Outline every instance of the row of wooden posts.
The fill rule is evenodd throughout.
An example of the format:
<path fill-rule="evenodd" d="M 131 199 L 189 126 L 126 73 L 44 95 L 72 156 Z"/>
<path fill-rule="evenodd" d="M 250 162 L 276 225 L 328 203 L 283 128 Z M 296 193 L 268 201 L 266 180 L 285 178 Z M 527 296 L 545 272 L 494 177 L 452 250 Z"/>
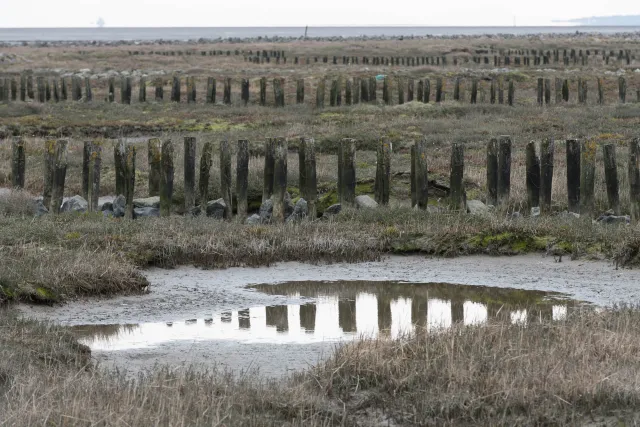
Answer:
<path fill-rule="evenodd" d="M 350 105 L 377 100 L 378 78 L 372 77 L 336 78 L 330 81 L 329 102 L 330 106 Z M 392 82 L 391 76 L 385 76 L 382 85 L 382 100 L 388 105 L 394 103 L 393 91 L 397 93 L 398 104 L 414 101 L 429 103 L 431 99 L 431 81 L 427 79 L 397 78 Z M 552 90 L 556 103 L 569 102 L 570 96 L 570 80 L 555 78 L 554 87 L 550 78 L 539 78 L 537 82 L 537 101 L 539 105 L 552 103 Z M 20 75 L 20 86 L 15 78 L 0 79 L 0 101 L 16 101 L 19 93 L 20 100 L 34 99 L 33 75 Z M 69 99 L 67 78 L 49 80 L 40 75 L 36 80 L 37 102 L 64 101 Z M 75 101 L 93 101 L 91 78 L 71 77 L 70 98 Z M 503 79 L 493 78 L 490 83 L 489 92 L 489 102 L 503 104 L 505 100 Z M 121 103 L 130 104 L 132 100 L 133 81 L 132 77 L 121 77 L 119 86 Z M 276 107 L 285 106 L 285 78 L 273 78 L 272 85 Z M 480 102 L 486 102 L 485 93 L 478 78 L 471 78 L 469 102 L 473 104 Z M 186 93 L 187 103 L 195 103 L 197 98 L 196 78 L 189 75 L 186 79 Z M 214 77 L 208 77 L 206 89 L 206 103 L 216 103 L 217 81 Z M 173 76 L 170 99 L 174 102 L 180 102 L 182 98 L 182 83 L 180 77 Z M 322 78 L 317 84 L 315 106 L 319 108 L 325 108 L 326 82 Z M 587 103 L 589 86 L 587 79 L 579 78 L 577 83 L 578 103 Z M 463 79 L 457 76 L 453 82 L 453 100 L 462 101 L 464 97 Z M 445 79 L 437 77 L 435 87 L 435 102 L 445 101 Z M 223 104 L 232 104 L 232 78 L 224 78 Z M 296 104 L 305 103 L 305 79 L 297 79 L 296 84 Z M 621 103 L 627 102 L 627 81 L 621 75 L 618 79 L 618 98 Z M 265 106 L 267 102 L 267 79 L 264 77 L 259 80 L 259 105 Z M 241 100 L 246 105 L 250 100 L 250 79 L 241 79 Z M 142 76 L 139 80 L 138 102 L 147 102 L 147 80 Z M 107 102 L 116 102 L 116 79 L 112 77 L 108 81 Z M 507 91 L 507 103 L 514 106 L 516 86 L 514 80 L 508 80 Z M 155 79 L 155 100 L 161 102 L 164 98 L 164 81 Z M 597 78 L 597 95 L 599 104 L 605 104 L 603 79 Z M 640 89 L 636 95 L 640 103 Z M 478 101 L 478 93 L 482 95 Z"/>
<path fill-rule="evenodd" d="M 593 141 L 580 141 L 570 138 L 566 143 L 568 211 L 592 214 L 594 210 L 595 176 L 597 144 Z M 526 179 L 528 207 L 539 207 L 542 214 L 551 212 L 555 143 L 553 139 L 547 139 L 538 144 L 531 142 L 526 145 Z M 171 215 L 174 180 L 174 142 L 153 138 L 148 140 L 149 196 L 160 196 L 160 215 L 167 216 Z M 274 204 L 273 219 L 284 221 L 284 199 L 287 188 L 287 164 L 288 144 L 285 138 L 266 138 L 263 189 L 263 202 L 273 197 Z M 512 140 L 508 135 L 489 140 L 487 147 L 487 203 L 496 206 L 506 205 L 510 199 L 511 178 Z M 45 159 L 43 203 L 53 213 L 58 213 L 62 204 L 67 164 L 67 140 L 46 140 L 44 154 Z M 120 140 L 114 146 L 116 193 L 124 195 L 127 203 L 126 217 L 133 218 L 133 198 L 136 175 L 136 146 Z M 317 192 L 315 143 L 313 138 L 301 138 L 298 151 L 301 196 L 308 202 L 309 217 L 315 219 Z M 356 196 L 356 140 L 344 138 L 339 146 L 337 186 L 339 203 L 353 204 Z M 97 211 L 100 188 L 102 145 L 96 142 L 85 141 L 84 145 L 82 174 L 83 196 L 89 203 L 89 211 Z M 428 143 L 422 139 L 411 147 L 411 204 L 425 210 L 428 204 Z M 464 171 L 464 143 L 453 143 L 451 152 L 449 205 L 455 210 L 466 211 L 466 198 L 463 181 Z M 375 184 L 375 200 L 383 205 L 389 204 L 392 144 L 383 138 L 378 145 Z M 249 145 L 247 140 L 238 140 L 236 155 L 236 189 L 237 215 L 246 216 L 248 212 L 248 183 Z M 196 137 L 184 137 L 184 211 L 189 212 L 196 204 Z M 629 142 L 628 161 L 628 175 L 632 218 L 640 220 L 640 137 Z M 616 144 L 607 144 L 603 146 L 605 179 L 609 208 L 620 214 L 620 204 L 616 148 Z M 222 197 L 226 205 L 224 218 L 232 218 L 232 159 L 230 143 L 224 140 L 220 144 L 220 173 Z M 209 186 L 214 144 L 207 142 L 203 146 L 199 170 L 199 199 L 202 210 L 211 196 Z M 22 137 L 14 137 L 12 144 L 12 175 L 14 188 L 23 188 L 25 176 L 25 147 Z"/>

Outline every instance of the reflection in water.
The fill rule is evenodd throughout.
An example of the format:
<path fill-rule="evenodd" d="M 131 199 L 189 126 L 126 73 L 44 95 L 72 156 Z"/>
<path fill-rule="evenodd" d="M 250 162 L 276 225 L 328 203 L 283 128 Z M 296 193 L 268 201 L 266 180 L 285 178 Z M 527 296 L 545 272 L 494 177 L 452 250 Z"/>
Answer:
<path fill-rule="evenodd" d="M 139 325 L 103 325 L 79 326 L 73 328 L 82 341 L 96 350 L 120 350 L 151 347 L 174 341 L 230 340 L 236 342 L 277 344 L 282 343 L 307 343 L 346 340 L 362 337 L 386 337 L 397 338 L 415 333 L 416 328 L 434 332 L 448 328 L 453 324 L 481 325 L 489 321 L 498 321 L 524 325 L 545 320 L 563 320 L 575 305 L 574 301 L 562 299 L 561 295 L 540 292 L 441 284 L 412 284 L 393 282 L 342 282 L 334 283 L 312 282 L 254 286 L 259 291 L 273 295 L 282 295 L 302 301 L 296 304 L 251 307 L 240 310 L 214 313 L 208 318 L 171 322 L 146 323 Z"/>

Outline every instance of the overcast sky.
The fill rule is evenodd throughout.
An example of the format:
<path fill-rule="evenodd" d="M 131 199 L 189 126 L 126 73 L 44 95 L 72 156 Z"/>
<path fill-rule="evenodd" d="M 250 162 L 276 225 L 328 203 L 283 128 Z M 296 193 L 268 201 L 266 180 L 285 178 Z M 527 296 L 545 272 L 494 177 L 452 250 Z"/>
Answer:
<path fill-rule="evenodd" d="M 599 1 L 589 0 L 583 1 L 541 0 L 535 1 L 501 0 L 482 1 L 472 0 L 439 1 L 413 0 L 380 1 L 368 0 L 183 0 L 0 0 L 0 27 L 94 27 L 98 17 L 103 17 L 107 27 L 130 26 L 199 26 L 206 27 L 239 26 L 359 26 L 386 25 L 441 26 L 512 26 L 515 18 L 518 26 L 533 25 L 551 25 L 553 20 L 617 14 L 640 14 L 640 7 L 638 1 L 624 0 Z"/>

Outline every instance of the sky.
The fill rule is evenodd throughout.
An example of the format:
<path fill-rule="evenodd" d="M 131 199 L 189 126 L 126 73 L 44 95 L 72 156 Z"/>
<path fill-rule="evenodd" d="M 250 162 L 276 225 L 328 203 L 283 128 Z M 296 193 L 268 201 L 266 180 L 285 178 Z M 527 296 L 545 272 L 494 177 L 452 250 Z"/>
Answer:
<path fill-rule="evenodd" d="M 203 0 L 0 0 L 0 28 L 23 27 L 94 27 L 99 17 L 103 17 L 107 27 L 172 27 L 295 26 L 389 26 L 394 25 L 417 26 L 514 26 L 514 16 L 517 26 L 553 25 L 552 20 L 557 20 L 595 16 L 640 14 L 640 7 L 637 1 L 626 0 L 598 1 L 591 0 L 577 1 L 540 0 L 536 1 L 494 0 L 480 2 L 476 0 L 437 1 L 411 0 L 380 1 L 376 0 L 229 0 L 222 1 Z"/>

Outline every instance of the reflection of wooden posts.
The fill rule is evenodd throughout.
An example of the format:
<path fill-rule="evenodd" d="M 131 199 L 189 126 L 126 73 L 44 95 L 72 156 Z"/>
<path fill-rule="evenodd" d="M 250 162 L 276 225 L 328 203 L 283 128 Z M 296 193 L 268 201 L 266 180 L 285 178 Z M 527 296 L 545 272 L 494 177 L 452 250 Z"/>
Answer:
<path fill-rule="evenodd" d="M 566 152 L 567 174 L 567 182 L 568 208 L 569 212 L 580 213 L 580 162 L 581 158 L 580 153 L 580 145 L 579 140 L 571 139 L 566 141 Z"/>
<path fill-rule="evenodd" d="M 266 325 L 276 327 L 277 332 L 284 332 L 288 331 L 289 327 L 288 322 L 288 307 L 285 305 L 278 306 L 266 306 Z"/>
<path fill-rule="evenodd" d="M 275 223 L 283 223 L 285 219 L 285 205 L 284 201 L 287 184 L 287 142 L 283 137 L 275 138 L 274 164 L 273 187 L 273 212 L 272 217 Z"/>
<path fill-rule="evenodd" d="M 270 199 L 273 193 L 274 171 L 275 142 L 273 138 L 266 138 L 265 143 L 265 159 L 263 179 L 263 190 L 262 203 L 263 203 Z"/>
<path fill-rule="evenodd" d="M 497 206 L 498 200 L 497 196 L 498 178 L 498 141 L 496 138 L 492 138 L 487 145 L 487 159 L 486 163 L 487 173 L 487 204 L 490 205 Z"/>
<path fill-rule="evenodd" d="M 582 142 L 581 149 L 581 157 L 580 170 L 581 174 L 580 181 L 580 192 L 581 214 L 593 214 L 595 207 L 594 195 L 595 189 L 595 166 L 597 147 L 596 142 L 592 140 L 586 140 Z"/>
<path fill-rule="evenodd" d="M 83 144 L 82 174 L 82 197 L 86 200 L 88 200 L 88 194 L 90 182 L 91 181 L 89 172 L 91 160 L 91 156 L 93 151 L 93 146 L 92 141 L 85 140 Z"/>
<path fill-rule="evenodd" d="M 541 164 L 540 197 L 540 203 L 541 213 L 548 213 L 551 211 L 552 191 L 553 177 L 555 144 L 553 138 L 547 138 L 541 142 Z"/>
<path fill-rule="evenodd" d="M 526 184 L 529 208 L 538 207 L 540 204 L 540 178 L 541 174 L 540 163 L 540 157 L 537 151 L 536 143 L 534 141 L 530 141 L 526 147 Z"/>
<path fill-rule="evenodd" d="M 640 220 L 640 138 L 635 138 L 630 142 L 629 149 L 629 165 L 628 169 L 630 190 L 631 214 L 634 221 Z"/>
<path fill-rule="evenodd" d="M 426 210 L 428 203 L 428 175 L 427 152 L 427 143 L 424 139 L 416 142 L 413 148 L 414 158 L 412 162 L 412 167 L 414 173 L 411 179 L 414 187 L 412 201 L 414 207 L 417 205 L 420 209 Z"/>
<path fill-rule="evenodd" d="M 66 140 L 58 140 L 55 145 L 55 150 L 53 168 L 53 176 L 51 198 L 51 204 L 49 210 L 52 214 L 59 214 L 63 200 L 67 165 L 68 155 L 67 149 L 68 141 Z"/>
<path fill-rule="evenodd" d="M 302 138 L 301 143 L 301 157 L 300 161 L 303 165 L 299 167 L 304 170 L 301 173 L 301 188 L 303 196 L 307 202 L 308 210 L 308 217 L 312 220 L 316 219 L 317 180 L 316 171 L 315 142 L 313 138 Z"/>
<path fill-rule="evenodd" d="M 249 308 L 244 310 L 239 310 L 238 313 L 238 325 L 240 329 L 250 329 L 251 327 L 250 312 Z"/>
<path fill-rule="evenodd" d="M 57 141 L 54 139 L 45 140 L 44 158 L 43 179 L 43 205 L 50 209 L 52 192 L 55 157 L 55 153 Z"/>
<path fill-rule="evenodd" d="M 306 333 L 313 333 L 315 329 L 316 313 L 316 305 L 312 303 L 308 303 L 300 305 L 300 326 L 304 328 Z"/>
<path fill-rule="evenodd" d="M 124 195 L 125 189 L 125 145 L 124 140 L 120 139 L 114 146 L 114 167 L 115 173 L 116 195 Z"/>
<path fill-rule="evenodd" d="M 133 144 L 127 144 L 125 152 L 125 198 L 126 202 L 125 213 L 125 218 L 129 219 L 133 219 L 133 215 L 134 207 L 133 203 L 135 184 L 135 169 L 136 149 Z"/>
<path fill-rule="evenodd" d="M 341 141 L 340 150 L 341 175 L 339 193 L 340 203 L 347 205 L 352 205 L 355 201 L 356 173 L 355 164 L 356 148 L 355 139 L 346 138 Z"/>
<path fill-rule="evenodd" d="M 199 200 L 202 209 L 205 209 L 207 203 L 210 199 L 209 189 L 210 171 L 213 160 L 213 144 L 210 142 L 205 142 L 203 146 L 200 163 L 199 176 Z"/>
<path fill-rule="evenodd" d="M 12 187 L 18 189 L 23 189 L 25 184 L 25 169 L 26 161 L 24 140 L 20 137 L 14 137 L 12 141 Z"/>
<path fill-rule="evenodd" d="M 612 143 L 603 146 L 604 169 L 605 173 L 605 180 L 609 205 L 609 208 L 614 210 L 615 214 L 619 216 L 620 210 L 618 176 L 616 154 L 616 145 Z"/>
<path fill-rule="evenodd" d="M 226 139 L 220 142 L 220 181 L 222 197 L 225 203 L 224 216 L 225 219 L 232 219 L 233 214 L 232 211 L 232 179 L 231 156 L 229 143 Z"/>
<path fill-rule="evenodd" d="M 498 139 L 498 177 L 497 188 L 498 204 L 501 205 L 507 204 L 510 196 L 510 185 L 511 163 L 512 142 L 510 136 L 500 136 Z"/>
<path fill-rule="evenodd" d="M 450 170 L 450 205 L 452 209 L 466 212 L 466 206 L 464 185 L 463 181 L 464 167 L 464 145 L 461 143 L 453 143 L 452 146 Z"/>
<path fill-rule="evenodd" d="M 464 301 L 456 298 L 451 300 L 451 317 L 452 325 L 457 324 L 464 324 Z"/>
<path fill-rule="evenodd" d="M 356 304 L 355 299 L 348 299 L 344 300 L 339 300 L 338 304 L 338 308 L 339 326 L 344 333 L 351 333 L 356 332 Z"/>
<path fill-rule="evenodd" d="M 427 315 L 428 305 L 427 298 L 423 299 L 420 297 L 415 296 L 412 298 L 411 311 L 411 320 L 412 324 L 419 328 L 424 329 L 427 325 Z"/>
<path fill-rule="evenodd" d="M 160 187 L 162 163 L 162 141 L 158 138 L 150 138 L 148 141 L 148 162 L 149 174 L 148 178 L 149 196 L 158 196 L 160 193 Z"/>
<path fill-rule="evenodd" d="M 206 102 L 208 104 L 215 104 L 216 100 L 216 79 L 212 77 L 208 77 L 207 80 Z"/>
<path fill-rule="evenodd" d="M 160 215 L 164 217 L 168 217 L 171 215 L 173 191 L 174 171 L 173 156 L 174 158 L 174 148 L 171 140 L 168 139 L 162 142 L 161 165 L 162 171 L 160 185 Z"/>
<path fill-rule="evenodd" d="M 246 218 L 248 211 L 248 198 L 247 194 L 248 190 L 249 154 L 248 140 L 239 140 L 238 142 L 236 160 L 236 188 L 237 210 L 237 215 L 242 219 Z"/>
<path fill-rule="evenodd" d="M 195 205 L 195 182 L 196 160 L 196 137 L 184 137 L 184 210 L 188 213 Z"/>
<path fill-rule="evenodd" d="M 386 139 L 382 139 L 379 143 L 377 150 L 376 177 L 375 178 L 375 199 L 377 203 L 384 205 L 388 205 L 389 201 L 390 187 L 391 152 L 392 150 L 391 142 Z"/>
<path fill-rule="evenodd" d="M 390 304 L 391 300 L 383 294 L 378 294 L 377 297 L 378 328 L 380 333 L 384 331 L 389 331 L 392 321 L 391 317 L 392 317 Z"/>
<path fill-rule="evenodd" d="M 89 175 L 89 182 L 87 195 L 88 207 L 89 212 L 98 212 L 98 208 L 100 191 L 101 167 L 101 157 L 102 147 L 100 142 L 94 141 L 91 146 L 91 151 L 90 155 L 88 177 Z"/>

